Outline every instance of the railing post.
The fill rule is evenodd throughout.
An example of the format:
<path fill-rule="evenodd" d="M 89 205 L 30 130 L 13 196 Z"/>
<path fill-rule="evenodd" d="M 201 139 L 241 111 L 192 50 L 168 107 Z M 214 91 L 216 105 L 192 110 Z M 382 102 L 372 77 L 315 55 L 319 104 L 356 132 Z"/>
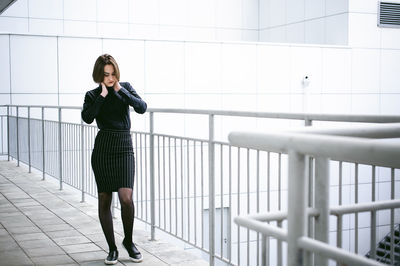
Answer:
<path fill-rule="evenodd" d="M 313 162 L 313 158 L 310 156 L 306 156 L 306 161 L 308 161 L 308 170 L 309 168 L 308 175 L 308 207 L 313 208 L 314 206 L 314 183 Z M 314 236 L 314 217 L 308 217 L 308 229 L 307 227 L 308 235 L 311 238 L 315 237 Z M 306 252 L 305 257 L 305 262 L 304 260 L 305 265 L 313 265 L 313 254 L 310 253 L 312 252 Z M 305 126 L 308 127 L 312 126 L 312 120 L 308 118 L 306 118 L 304 122 L 305 122 Z"/>
<path fill-rule="evenodd" d="M 112 192 L 112 200 L 111 207 L 112 205 L 111 209 L 111 213 L 113 218 L 116 218 L 115 210 L 116 202 L 116 194 L 117 194 L 116 192 Z"/>
<path fill-rule="evenodd" d="M 17 144 L 16 142 L 17 146 L 17 166 L 20 166 L 19 157 L 19 108 L 17 105 L 16 110 L 16 134 Z"/>
<path fill-rule="evenodd" d="M 315 222 L 315 238 L 318 240 L 329 244 L 329 183 L 329 159 L 325 158 L 317 157 L 315 160 L 315 208 L 319 211 L 319 215 Z M 315 265 L 322 266 L 328 265 L 328 259 L 324 257 L 315 254 Z"/>
<path fill-rule="evenodd" d="M 42 124 L 42 170 L 43 168 L 42 175 L 42 180 L 45 180 L 45 132 L 44 115 L 44 107 L 41 108 Z"/>
<path fill-rule="evenodd" d="M 151 239 L 149 240 L 155 240 L 155 190 L 154 169 L 154 113 L 150 111 L 150 205 L 151 211 L 150 209 L 151 229 Z"/>
<path fill-rule="evenodd" d="M 289 164 L 288 201 L 288 265 L 291 266 L 303 265 L 303 250 L 300 249 L 297 242 L 300 237 L 305 236 L 306 232 L 307 219 L 306 210 L 307 201 L 306 172 L 305 155 L 294 151 L 289 151 Z"/>
<path fill-rule="evenodd" d="M 31 173 L 31 149 L 30 140 L 31 136 L 30 127 L 30 106 L 28 106 L 28 159 L 29 169 L 29 173 Z"/>
<path fill-rule="evenodd" d="M 261 251 L 262 249 L 261 256 L 261 264 L 262 266 L 266 266 L 267 264 L 268 257 L 267 254 L 267 239 L 266 235 L 262 234 L 262 240 Z"/>
<path fill-rule="evenodd" d="M 7 105 L 7 145 L 8 161 L 10 161 L 10 106 Z"/>
<path fill-rule="evenodd" d="M 85 175 L 84 158 L 84 130 L 83 121 L 81 117 L 81 182 L 82 190 L 81 201 L 82 203 L 85 202 Z"/>
<path fill-rule="evenodd" d="M 61 128 L 62 122 L 62 110 L 60 106 L 58 109 L 58 114 L 59 124 L 58 129 L 59 137 L 58 135 L 59 145 L 59 177 L 60 185 L 60 189 L 61 191 L 63 187 L 62 180 L 62 126 Z"/>
<path fill-rule="evenodd" d="M 215 180 L 214 175 L 215 177 L 215 163 L 214 156 L 215 158 L 214 143 L 214 115 L 210 113 L 209 118 L 209 143 L 208 147 L 209 151 L 209 254 L 210 252 L 209 265 L 214 266 L 215 262 L 215 185 L 214 187 Z"/>

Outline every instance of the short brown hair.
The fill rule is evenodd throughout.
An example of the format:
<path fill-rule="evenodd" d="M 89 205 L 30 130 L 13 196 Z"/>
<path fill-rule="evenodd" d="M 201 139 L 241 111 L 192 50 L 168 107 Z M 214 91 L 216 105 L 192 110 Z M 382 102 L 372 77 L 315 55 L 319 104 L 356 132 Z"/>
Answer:
<path fill-rule="evenodd" d="M 92 75 L 94 82 L 99 83 L 103 82 L 104 78 L 104 66 L 107 65 L 112 65 L 114 68 L 115 76 L 119 82 L 120 78 L 120 73 L 118 65 L 116 61 L 111 55 L 107 54 L 102 54 L 104 55 L 99 56 L 96 61 L 94 66 Z"/>

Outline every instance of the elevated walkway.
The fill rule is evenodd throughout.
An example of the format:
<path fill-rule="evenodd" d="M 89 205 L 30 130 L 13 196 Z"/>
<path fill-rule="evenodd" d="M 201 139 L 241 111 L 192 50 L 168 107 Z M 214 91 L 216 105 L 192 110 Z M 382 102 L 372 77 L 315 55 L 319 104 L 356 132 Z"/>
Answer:
<path fill-rule="evenodd" d="M 66 186 L 61 192 L 58 187 L 58 181 L 50 178 L 43 181 L 40 173 L 29 173 L 26 166 L 16 167 L 15 162 L 0 160 L 0 265 L 104 265 L 104 259 L 107 254 L 108 248 L 97 217 L 97 201 L 88 197 L 87 202 L 80 203 L 80 192 Z M 134 240 L 144 257 L 144 261 L 138 265 L 155 265 L 159 266 L 168 265 L 209 265 L 206 261 L 199 259 L 192 254 L 169 243 L 161 241 L 149 241 L 149 235 L 139 223 L 135 223 Z M 129 261 L 128 255 L 122 246 L 123 232 L 120 214 L 116 213 L 117 218 L 114 219 L 114 226 L 116 242 L 120 253 L 119 265 L 136 265 Z"/>

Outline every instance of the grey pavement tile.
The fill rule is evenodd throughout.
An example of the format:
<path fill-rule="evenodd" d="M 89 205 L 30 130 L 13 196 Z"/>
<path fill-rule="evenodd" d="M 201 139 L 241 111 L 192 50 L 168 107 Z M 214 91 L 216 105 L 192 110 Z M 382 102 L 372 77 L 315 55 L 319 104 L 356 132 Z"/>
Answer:
<path fill-rule="evenodd" d="M 208 266 L 209 264 L 208 262 L 204 260 L 199 259 L 197 260 L 184 261 L 180 263 L 176 263 L 170 265 L 174 266 Z"/>
<path fill-rule="evenodd" d="M 104 264 L 104 260 L 107 256 L 107 253 L 104 251 L 93 251 L 91 252 L 73 253 L 70 254 L 71 257 L 76 261 L 80 263 L 82 262 L 95 261 L 101 261 L 102 264 Z"/>
<path fill-rule="evenodd" d="M 147 241 L 149 242 L 140 245 L 136 245 L 140 248 L 142 248 L 148 252 L 152 253 L 153 254 L 158 254 L 159 252 L 163 252 L 167 251 L 170 252 L 177 251 L 181 251 L 177 247 L 168 243 L 160 241 Z"/>
<path fill-rule="evenodd" d="M 64 221 L 57 217 L 53 217 L 51 218 L 37 219 L 33 220 L 35 224 L 39 226 L 46 225 L 54 225 L 66 223 Z"/>
<path fill-rule="evenodd" d="M 102 249 L 105 250 L 109 250 L 108 244 L 107 243 L 105 239 L 105 237 L 103 241 L 97 241 L 94 243 Z M 118 242 L 116 242 L 118 249 L 122 249 L 118 246 Z"/>
<path fill-rule="evenodd" d="M 37 211 L 33 211 L 29 210 L 28 211 L 24 211 L 23 214 L 29 217 L 42 217 L 55 216 L 52 212 L 46 209 L 46 210 Z"/>
<path fill-rule="evenodd" d="M 19 241 L 18 244 L 24 249 L 28 249 L 40 248 L 40 247 L 44 248 L 58 246 L 52 240 L 48 239 L 43 239 L 39 240 L 35 240 Z"/>
<path fill-rule="evenodd" d="M 100 224 L 101 223 L 95 223 L 91 226 L 87 226 L 83 228 L 77 228 L 77 230 L 83 234 L 95 234 L 101 232 L 102 232 L 102 230 Z M 94 224 L 98 224 L 97 226 Z"/>
<path fill-rule="evenodd" d="M 23 215 L 20 211 L 16 210 L 17 211 L 7 212 L 0 212 L 0 221 L 4 219 L 4 218 L 11 217 L 19 216 Z"/>
<path fill-rule="evenodd" d="M 14 235 L 15 234 L 23 234 L 34 233 L 38 233 L 42 232 L 38 227 L 34 226 L 30 226 L 26 227 L 12 227 L 8 229 L 9 232 Z"/>
<path fill-rule="evenodd" d="M 105 237 L 103 233 L 101 232 L 102 233 L 93 234 L 89 234 L 85 235 L 87 238 L 94 242 L 102 241 L 105 240 Z"/>
<path fill-rule="evenodd" d="M 85 243 L 85 244 L 67 245 L 61 247 L 68 253 L 77 253 L 84 252 L 97 251 L 101 250 L 98 246 L 92 243 Z"/>
<path fill-rule="evenodd" d="M 143 254 L 143 260 L 140 264 L 132 262 L 129 258 L 130 257 L 126 256 L 120 257 L 119 261 L 125 265 L 134 266 L 140 265 L 141 266 L 156 266 L 154 265 L 161 266 L 165 266 L 169 265 L 158 258 L 154 256 Z"/>
<path fill-rule="evenodd" d="M 19 208 L 19 207 L 34 206 L 40 206 L 40 203 L 36 202 L 38 201 L 33 200 L 29 201 L 25 200 L 20 201 L 22 202 L 13 202 L 15 206 Z"/>
<path fill-rule="evenodd" d="M 64 250 L 57 246 L 51 246 L 53 247 L 39 248 L 28 248 L 23 250 L 31 257 L 49 256 L 56 255 L 61 255 L 66 254 Z"/>
<path fill-rule="evenodd" d="M 37 240 L 42 240 L 49 239 L 47 235 L 43 233 L 30 233 L 28 234 L 17 234 L 12 236 L 16 239 L 14 240 L 20 241 Z"/>
<path fill-rule="evenodd" d="M 1 227 L 0 230 L 0 238 L 1 240 L 1 236 L 9 235 L 8 231 L 5 229 Z"/>
<path fill-rule="evenodd" d="M 21 265 L 19 266 L 26 265 L 33 265 L 33 263 L 25 253 L 20 249 L 15 249 L 17 250 L 9 250 L 5 252 L 0 252 L 0 259 L 1 265 Z"/>
<path fill-rule="evenodd" d="M 25 206 L 19 207 L 19 210 L 23 212 L 30 211 L 36 211 L 34 212 L 41 211 L 45 211 L 47 210 L 46 207 L 42 206 L 43 205 L 40 205 L 36 206 Z"/>
<path fill-rule="evenodd" d="M 46 233 L 49 237 L 54 239 L 55 238 L 65 237 L 72 236 L 70 237 L 77 236 L 82 236 L 82 234 L 76 230 L 74 229 L 70 229 L 72 230 L 58 231 L 46 232 Z"/>
<path fill-rule="evenodd" d="M 69 230 L 74 229 L 71 226 L 65 223 L 61 224 L 53 225 L 38 225 L 44 232 L 61 231 L 65 230 Z"/>
<path fill-rule="evenodd" d="M 158 252 L 154 254 L 156 255 L 164 261 L 169 264 L 179 264 L 184 265 L 185 262 L 191 261 L 195 258 L 194 255 L 191 254 L 187 252 L 181 250 L 169 251 L 161 251 L 161 250 Z"/>
<path fill-rule="evenodd" d="M 3 221 L 2 222 L 3 226 L 6 228 L 24 227 L 34 226 L 36 225 L 29 220 L 27 219 L 9 219 L 11 220 Z"/>
<path fill-rule="evenodd" d="M 8 251 L 12 250 L 19 249 L 19 247 L 17 243 L 11 237 L 7 236 L 2 236 L 0 240 L 0 252 Z"/>
<path fill-rule="evenodd" d="M 105 265 L 104 263 L 104 259 L 99 259 L 97 260 L 85 262 L 80 263 L 81 266 L 94 266 Z M 124 265 L 118 262 L 117 264 L 114 264 L 118 266 Z"/>
<path fill-rule="evenodd" d="M 73 263 L 75 262 L 72 258 L 67 255 L 51 255 L 53 256 L 49 256 L 35 257 L 31 258 L 35 265 L 57 265 L 64 264 Z"/>
<path fill-rule="evenodd" d="M 91 240 L 90 240 L 84 236 L 68 236 L 70 237 L 53 238 L 53 241 L 57 243 L 57 244 L 61 246 L 70 245 L 87 243 L 91 243 Z"/>

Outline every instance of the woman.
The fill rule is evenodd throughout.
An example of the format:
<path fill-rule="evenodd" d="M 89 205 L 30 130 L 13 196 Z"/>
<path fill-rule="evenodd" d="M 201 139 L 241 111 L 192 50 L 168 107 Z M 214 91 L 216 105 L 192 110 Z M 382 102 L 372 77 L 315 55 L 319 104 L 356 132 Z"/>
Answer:
<path fill-rule="evenodd" d="M 100 129 L 96 137 L 91 160 L 98 191 L 98 209 L 100 222 L 109 247 L 109 252 L 104 264 L 116 264 L 118 260 L 118 252 L 114 237 L 113 224 L 111 212 L 112 192 L 117 190 L 121 206 L 121 213 L 125 237 L 122 244 L 127 250 L 131 260 L 135 262 L 141 262 L 143 257 L 132 241 L 132 235 L 134 216 L 134 206 L 132 198 L 134 179 L 135 163 L 130 130 L 131 124 L 129 106 L 133 107 L 136 112 L 142 114 L 146 111 L 147 105 L 140 97 L 128 82 L 119 83 L 120 73 L 117 63 L 111 55 L 105 54 L 98 57 L 95 63 L 92 76 L 94 81 L 99 84 L 97 88 L 87 92 L 85 96 L 82 113 L 82 119 L 90 125 L 95 118 L 98 128 Z"/>

